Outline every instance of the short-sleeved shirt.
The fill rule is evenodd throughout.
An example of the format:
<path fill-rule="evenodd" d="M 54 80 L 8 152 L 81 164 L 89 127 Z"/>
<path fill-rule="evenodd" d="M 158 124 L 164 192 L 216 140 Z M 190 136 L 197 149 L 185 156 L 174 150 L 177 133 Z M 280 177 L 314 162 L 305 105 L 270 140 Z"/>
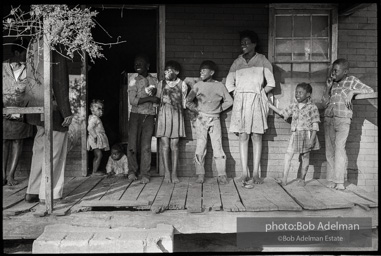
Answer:
<path fill-rule="evenodd" d="M 150 96 L 146 93 L 145 88 L 146 88 L 153 85 L 156 89 L 158 84 L 158 79 L 154 77 L 150 74 L 146 77 L 139 75 L 134 79 L 131 80 L 128 87 L 128 93 L 130 102 L 132 106 L 131 108 L 131 112 L 134 113 L 142 114 L 155 115 L 156 114 L 155 109 L 152 102 L 147 102 L 142 104 L 138 104 L 140 98 L 144 98 Z"/>
<path fill-rule="evenodd" d="M 233 63 L 230 69 L 225 83 L 226 87 L 229 92 L 235 90 L 235 93 L 241 92 L 245 93 L 246 92 L 259 94 L 266 81 L 266 86 L 275 87 L 275 82 L 273 74 L 273 69 L 271 64 L 264 55 L 257 53 L 248 63 L 241 54 Z"/>
<path fill-rule="evenodd" d="M 128 174 L 128 160 L 126 155 L 124 153 L 122 157 L 122 158 L 118 160 L 115 160 L 111 158 L 111 156 L 109 157 L 106 167 L 107 174 L 108 173 L 114 172 L 116 174 Z"/>
<path fill-rule="evenodd" d="M 361 82 L 359 79 L 354 76 L 348 76 L 340 81 L 340 83 L 334 82 L 331 88 L 330 97 L 328 105 L 324 112 L 324 116 L 329 117 L 343 117 L 352 118 L 354 112 L 346 106 L 345 101 L 349 92 L 353 90 L 360 90 L 364 93 L 371 93 L 375 91 L 370 87 Z"/>
<path fill-rule="evenodd" d="M 291 126 L 291 131 L 302 130 L 306 130 L 310 131 L 315 129 L 313 123 L 319 123 L 320 121 L 319 112 L 317 106 L 309 99 L 303 107 L 299 108 L 298 103 L 296 100 L 286 108 L 280 111 L 285 120 L 289 118 L 291 115 L 292 119 Z"/>

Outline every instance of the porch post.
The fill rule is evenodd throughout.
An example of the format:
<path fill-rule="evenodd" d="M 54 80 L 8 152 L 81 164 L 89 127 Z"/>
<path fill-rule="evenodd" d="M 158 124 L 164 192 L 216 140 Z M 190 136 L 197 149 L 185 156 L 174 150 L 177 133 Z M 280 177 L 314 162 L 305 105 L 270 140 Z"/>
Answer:
<path fill-rule="evenodd" d="M 52 181 L 53 171 L 53 162 L 52 164 L 53 156 L 53 144 L 52 137 L 53 133 L 52 126 L 52 121 L 53 117 L 52 110 L 52 103 L 51 98 L 52 94 L 51 90 L 51 61 L 50 36 L 45 29 L 49 26 L 47 26 L 48 21 L 44 19 L 44 25 L 43 48 L 44 85 L 44 124 L 45 134 L 44 138 L 45 154 L 45 175 L 42 182 L 45 182 L 45 187 L 46 209 L 48 214 L 51 214 L 53 211 L 53 185 Z"/>

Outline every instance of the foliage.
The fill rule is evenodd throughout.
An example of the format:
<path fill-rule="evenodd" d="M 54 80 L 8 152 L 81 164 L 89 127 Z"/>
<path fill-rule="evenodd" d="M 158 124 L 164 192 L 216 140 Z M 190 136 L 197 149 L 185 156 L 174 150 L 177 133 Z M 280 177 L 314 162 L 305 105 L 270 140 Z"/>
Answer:
<path fill-rule="evenodd" d="M 83 59 L 83 51 L 89 55 L 91 61 L 94 62 L 94 58 L 101 58 L 105 56 L 101 53 L 102 45 L 108 45 L 122 43 L 119 39 L 114 43 L 103 44 L 99 42 L 95 42 L 92 36 L 91 29 L 95 27 L 97 23 L 95 19 L 98 12 L 92 11 L 88 8 L 83 9 L 76 7 L 70 9 L 67 5 L 32 5 L 29 12 L 23 11 L 20 7 L 12 8 L 11 13 L 3 18 L 3 31 L 7 32 L 6 37 L 21 37 L 19 36 L 29 37 L 33 40 L 42 38 L 45 35 L 52 50 L 56 49 L 57 45 L 64 46 L 64 56 L 72 59 L 77 52 Z M 44 22 L 48 25 L 44 27 Z"/>

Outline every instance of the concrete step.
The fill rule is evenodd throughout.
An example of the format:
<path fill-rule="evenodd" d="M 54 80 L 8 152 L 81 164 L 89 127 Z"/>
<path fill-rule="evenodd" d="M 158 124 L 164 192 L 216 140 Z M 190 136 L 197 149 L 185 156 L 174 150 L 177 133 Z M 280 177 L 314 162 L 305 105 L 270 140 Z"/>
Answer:
<path fill-rule="evenodd" d="M 88 227 L 76 226 L 65 224 L 56 224 L 46 226 L 43 233 L 33 242 L 32 253 L 39 253 L 43 254 L 54 253 L 123 253 L 166 252 L 173 252 L 173 235 L 174 231 L 172 225 L 162 224 L 158 224 L 155 228 L 149 229 L 128 227 L 112 228 L 114 229 L 95 227 Z"/>

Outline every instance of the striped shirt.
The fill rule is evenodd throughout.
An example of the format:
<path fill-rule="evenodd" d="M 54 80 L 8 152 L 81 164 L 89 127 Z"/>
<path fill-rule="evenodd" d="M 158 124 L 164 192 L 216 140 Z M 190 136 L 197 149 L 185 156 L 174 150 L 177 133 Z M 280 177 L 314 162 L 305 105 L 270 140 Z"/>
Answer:
<path fill-rule="evenodd" d="M 354 112 L 346 106 L 345 101 L 349 92 L 353 90 L 361 90 L 361 93 L 371 93 L 375 91 L 370 87 L 361 82 L 359 79 L 354 76 L 349 76 L 338 82 L 340 83 L 334 82 L 331 88 L 330 97 L 328 105 L 324 112 L 324 116 L 329 117 L 346 117 L 352 118 Z"/>

